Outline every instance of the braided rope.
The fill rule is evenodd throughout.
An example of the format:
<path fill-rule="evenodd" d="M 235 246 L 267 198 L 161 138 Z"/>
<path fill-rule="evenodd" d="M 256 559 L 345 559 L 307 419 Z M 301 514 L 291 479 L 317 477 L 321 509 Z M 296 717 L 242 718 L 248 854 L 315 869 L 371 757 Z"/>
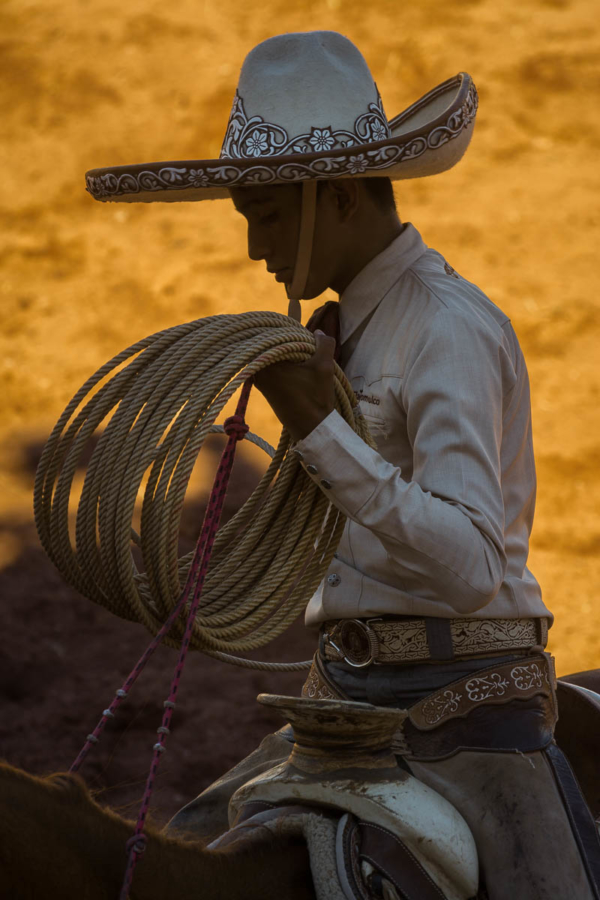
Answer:
<path fill-rule="evenodd" d="M 301 362 L 311 357 L 316 346 L 312 334 L 290 318 L 269 311 L 208 317 L 161 331 L 130 346 L 100 368 L 77 392 L 60 417 L 44 449 L 36 475 L 34 505 L 36 524 L 42 545 L 63 576 L 80 592 L 122 618 L 142 623 L 155 636 L 176 605 L 188 575 L 193 553 L 178 558 L 179 527 L 186 490 L 196 459 L 208 434 L 221 428 L 214 423 L 226 404 L 243 383 L 269 364 L 285 361 Z M 256 490 L 235 516 L 218 531 L 189 647 L 234 664 L 270 669 L 305 668 L 307 663 L 269 663 L 240 659 L 237 655 L 263 646 L 280 634 L 297 618 L 329 566 L 346 521 L 304 471 L 290 448 L 290 437 L 284 429 L 277 448 L 263 447 L 272 459 Z M 343 371 L 335 366 L 336 409 L 364 440 L 371 442 L 363 419 L 352 412 L 357 402 Z M 92 438 L 104 426 L 88 462 L 73 529 L 69 525 L 69 501 L 75 477 Z M 187 610 L 182 610 L 163 642 L 179 648 L 184 633 Z M 143 488 L 140 535 L 132 527 L 136 499 Z M 134 543 L 142 554 L 143 566 L 138 570 L 132 551 Z M 248 435 L 260 447 L 261 439 Z"/>

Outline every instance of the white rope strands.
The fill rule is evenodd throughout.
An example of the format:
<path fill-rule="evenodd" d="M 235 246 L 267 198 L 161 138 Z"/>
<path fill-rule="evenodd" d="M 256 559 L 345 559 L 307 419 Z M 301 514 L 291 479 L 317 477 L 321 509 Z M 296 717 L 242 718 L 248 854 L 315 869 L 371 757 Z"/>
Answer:
<path fill-rule="evenodd" d="M 161 331 L 130 346 L 110 360 L 85 382 L 61 415 L 45 447 L 37 470 L 34 497 L 35 519 L 41 543 L 65 579 L 81 593 L 122 618 L 142 623 L 155 636 L 178 601 L 194 553 L 178 557 L 179 527 L 187 487 L 197 457 L 208 434 L 223 429 L 215 424 L 225 405 L 244 382 L 269 364 L 285 361 L 302 362 L 313 355 L 316 345 L 312 334 L 290 318 L 270 311 L 207 317 Z M 256 668 L 305 668 L 309 663 L 261 663 L 236 656 L 263 646 L 280 634 L 296 619 L 329 567 L 346 521 L 309 477 L 290 448 L 290 436 L 283 430 L 276 450 L 250 433 L 246 436 L 273 457 L 263 477 L 245 504 L 217 535 L 189 646 L 223 660 Z M 335 368 L 336 409 L 363 439 L 372 443 L 363 418 L 355 413 L 356 399 L 340 367 Z M 86 468 L 72 536 L 69 529 L 69 501 L 75 477 L 97 431 L 99 435 Z M 182 611 L 164 642 L 179 647 L 187 610 Z M 140 535 L 132 529 L 136 499 L 143 485 Z M 144 563 L 139 571 L 132 552 L 136 543 Z"/>

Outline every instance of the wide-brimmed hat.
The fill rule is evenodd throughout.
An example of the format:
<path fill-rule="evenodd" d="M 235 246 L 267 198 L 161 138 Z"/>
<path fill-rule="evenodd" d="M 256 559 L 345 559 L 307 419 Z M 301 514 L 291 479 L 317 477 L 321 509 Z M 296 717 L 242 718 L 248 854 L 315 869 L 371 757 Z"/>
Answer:
<path fill-rule="evenodd" d="M 393 118 L 387 119 L 377 87 L 362 54 L 350 40 L 333 31 L 282 34 L 260 43 L 245 58 L 219 158 L 161 162 L 93 169 L 86 174 L 87 189 L 96 199 L 106 201 L 194 201 L 229 197 L 228 188 L 350 177 L 388 177 L 395 180 L 432 175 L 451 168 L 461 159 L 471 138 L 477 107 L 477 92 L 469 75 L 462 73 L 443 82 Z"/>

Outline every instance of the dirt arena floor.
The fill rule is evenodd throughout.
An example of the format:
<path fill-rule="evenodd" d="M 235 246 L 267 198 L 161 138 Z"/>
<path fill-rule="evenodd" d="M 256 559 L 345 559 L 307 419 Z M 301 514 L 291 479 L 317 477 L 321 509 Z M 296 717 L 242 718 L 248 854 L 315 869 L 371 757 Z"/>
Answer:
<path fill-rule="evenodd" d="M 115 618 L 66 586 L 39 548 L 32 517 L 32 480 L 44 440 L 67 402 L 91 372 L 126 345 L 157 330 L 216 312 L 285 308 L 282 289 L 245 256 L 244 224 L 227 201 L 197 204 L 112 205 L 96 203 L 84 191 L 84 171 L 101 165 L 217 156 L 243 58 L 253 45 L 277 32 L 323 28 L 341 31 L 360 45 L 373 71 L 390 118 L 439 82 L 464 69 L 472 74 L 480 93 L 480 111 L 471 147 L 462 163 L 449 173 L 396 186 L 399 210 L 464 276 L 480 285 L 512 318 L 530 369 L 539 488 L 530 564 L 557 619 L 550 636 L 560 674 L 599 666 L 600 439 L 598 146 L 600 141 L 597 5 L 594 0 L 424 0 L 409 4 L 391 0 L 247 0 L 127 0 L 9 0 L 0 6 L 0 46 L 3 191 L 1 197 L 0 507 L 1 555 L 0 756 L 40 774 L 66 768 L 147 641 L 143 629 Z M 278 722 L 253 701 L 259 691 L 296 693 L 302 677 L 249 673 L 194 655 L 186 669 L 168 752 L 161 767 L 153 816 L 160 823 L 248 750 Z M 103 801 L 133 816 L 141 793 L 175 655 L 167 649 L 160 651 L 82 773 Z M 273 659 L 306 659 L 313 643 L 300 624 L 263 653 Z M 242 497 L 255 484 L 262 461 L 244 449 L 231 497 Z M 253 429 L 274 441 L 279 429 L 266 407 L 255 400 L 248 415 Z M 205 499 L 214 451 L 189 495 L 188 522 L 193 522 Z"/>

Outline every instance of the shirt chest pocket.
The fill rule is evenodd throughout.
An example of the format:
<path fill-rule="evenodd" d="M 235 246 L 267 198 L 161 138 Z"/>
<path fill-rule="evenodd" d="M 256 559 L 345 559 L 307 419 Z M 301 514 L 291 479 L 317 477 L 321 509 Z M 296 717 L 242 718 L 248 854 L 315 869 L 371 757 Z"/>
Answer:
<path fill-rule="evenodd" d="M 352 379 L 352 384 L 358 400 L 359 408 L 373 436 L 378 444 L 389 440 L 393 433 L 401 423 L 402 413 L 399 407 L 398 399 L 400 392 L 401 382 L 399 378 L 382 377 L 369 383 L 363 378 Z"/>

